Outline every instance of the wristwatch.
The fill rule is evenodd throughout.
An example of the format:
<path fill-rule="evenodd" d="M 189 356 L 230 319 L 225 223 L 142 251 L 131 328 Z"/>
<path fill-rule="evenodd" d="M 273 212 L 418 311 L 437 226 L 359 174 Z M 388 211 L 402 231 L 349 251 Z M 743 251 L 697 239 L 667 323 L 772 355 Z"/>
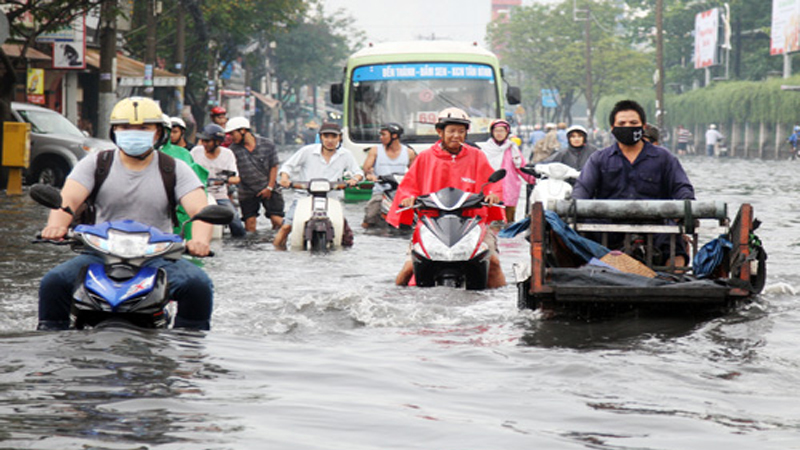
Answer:
<path fill-rule="evenodd" d="M 267 186 L 267 187 L 266 189 L 270 191 L 273 191 L 273 187 L 271 186 Z"/>

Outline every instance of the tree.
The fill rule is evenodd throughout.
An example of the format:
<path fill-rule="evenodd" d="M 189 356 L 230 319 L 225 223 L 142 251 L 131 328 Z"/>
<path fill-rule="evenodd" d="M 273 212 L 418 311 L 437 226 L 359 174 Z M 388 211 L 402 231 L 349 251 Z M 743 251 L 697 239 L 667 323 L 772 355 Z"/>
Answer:
<path fill-rule="evenodd" d="M 731 41 L 732 46 L 729 77 L 733 79 L 750 80 L 764 80 L 771 71 L 780 71 L 782 67 L 782 60 L 769 54 L 771 15 L 772 1 L 728 0 L 732 22 L 731 27 L 732 34 Z M 675 91 L 680 92 L 704 81 L 704 72 L 695 69 L 693 61 L 695 16 L 699 13 L 723 5 L 722 1 L 664 0 L 664 54 L 667 84 L 676 87 Z M 626 34 L 633 43 L 645 45 L 653 45 L 655 36 L 654 29 L 655 0 L 625 0 L 629 7 Z M 724 68 L 720 67 L 711 69 L 717 78 L 724 76 Z"/>
<path fill-rule="evenodd" d="M 101 5 L 105 0 L 4 0 L 3 8 L 10 25 L 10 30 L 12 38 L 23 42 L 22 58 L 24 57 L 28 49 L 40 35 L 60 29 L 70 24 L 75 18 Z M 30 28 L 22 18 L 29 18 L 36 25 Z M 117 16 L 122 13 L 119 7 L 115 7 L 114 12 Z"/>
<path fill-rule="evenodd" d="M 218 71 L 217 75 L 223 72 L 227 65 L 241 57 L 251 76 L 251 87 L 258 88 L 260 78 L 266 74 L 266 47 L 296 22 L 301 21 L 308 8 L 307 1 L 285 0 L 246 0 L 203 2 L 199 0 L 164 0 L 157 32 L 157 55 L 166 61 L 172 58 L 178 6 L 182 4 L 191 19 L 187 25 L 186 34 L 186 60 L 184 70 L 188 81 L 184 91 L 187 102 L 192 105 L 194 117 L 203 117 L 206 106 L 205 98 L 209 77 L 209 69 Z M 146 45 L 143 25 L 146 19 L 144 2 L 134 2 L 133 19 L 133 31 L 127 34 L 126 49 L 134 55 L 144 55 Z M 219 65 L 220 60 L 227 64 Z"/>
<path fill-rule="evenodd" d="M 493 22 L 488 26 L 488 38 L 494 48 L 500 48 L 500 56 L 504 63 L 525 73 L 535 84 L 527 89 L 541 88 L 558 90 L 560 97 L 559 105 L 548 119 L 554 121 L 562 120 L 571 121 L 570 109 L 582 94 L 586 85 L 586 71 L 585 40 L 583 23 L 574 21 L 572 0 L 554 4 L 536 4 L 515 9 L 507 23 Z M 635 49 L 613 32 L 614 26 L 622 12 L 612 1 L 603 0 L 591 2 L 583 0 L 577 3 L 579 9 L 590 9 L 593 22 L 599 25 L 592 27 L 590 39 L 592 47 L 592 107 L 593 111 L 603 96 L 631 86 L 648 86 L 648 73 L 652 73 L 653 65 L 642 52 Z"/>
<path fill-rule="evenodd" d="M 280 99 L 285 105 L 292 96 L 296 98 L 299 91 L 303 86 L 318 86 L 337 79 L 340 75 L 343 62 L 351 52 L 351 40 L 359 40 L 362 36 L 359 32 L 349 37 L 335 31 L 350 29 L 349 24 L 353 20 L 343 16 L 341 10 L 331 16 L 326 16 L 322 5 L 318 4 L 316 10 L 302 22 L 295 25 L 286 33 L 278 37 L 272 59 L 276 74 L 281 83 Z"/>

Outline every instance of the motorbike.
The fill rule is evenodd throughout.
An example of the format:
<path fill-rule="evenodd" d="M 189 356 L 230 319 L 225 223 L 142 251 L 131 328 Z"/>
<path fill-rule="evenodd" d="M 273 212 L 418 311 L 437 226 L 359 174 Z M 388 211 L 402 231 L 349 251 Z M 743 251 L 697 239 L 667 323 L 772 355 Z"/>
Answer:
<path fill-rule="evenodd" d="M 380 175 L 377 182 L 383 185 L 384 189 L 382 195 L 380 215 L 385 222 L 385 220 L 393 203 L 397 190 L 404 177 L 404 174 L 396 173 L 391 173 L 393 174 Z"/>
<path fill-rule="evenodd" d="M 492 174 L 478 193 L 469 193 L 456 188 L 445 188 L 433 193 L 418 197 L 411 208 L 433 212 L 437 215 L 419 214 L 412 239 L 412 257 L 414 277 L 417 286 L 424 287 L 438 286 L 463 287 L 469 290 L 480 290 L 486 288 L 488 281 L 490 251 L 483 239 L 489 228 L 478 215 L 471 217 L 463 215 L 466 211 L 486 206 L 503 207 L 502 205 L 490 205 L 484 202 L 485 195 L 483 191 L 487 185 L 501 180 L 507 174 L 503 168 Z"/>
<path fill-rule="evenodd" d="M 235 186 L 228 184 L 229 178 L 235 176 L 236 172 L 228 170 L 220 170 L 215 175 L 217 176 L 207 178 L 206 185 L 208 187 L 223 185 L 227 191 L 229 199 L 233 202 L 235 193 Z M 223 238 L 223 226 L 215 226 L 212 237 L 213 239 L 220 240 Z M 217 201 L 210 191 L 208 193 L 208 200 L 209 204 L 215 204 Z M 235 208 L 239 205 L 233 204 L 233 207 Z M 235 220 L 240 220 L 235 217 L 234 217 Z"/>
<path fill-rule="evenodd" d="M 326 252 L 331 249 L 337 249 L 342 247 L 342 239 L 345 227 L 342 203 L 338 199 L 329 198 L 328 194 L 335 190 L 342 190 L 346 188 L 346 183 L 333 183 L 326 179 L 319 178 L 304 182 L 295 182 L 290 186 L 295 189 L 304 190 L 311 195 L 298 200 L 294 214 L 292 231 L 289 236 L 289 241 L 292 249 L 316 252 Z"/>
<path fill-rule="evenodd" d="M 228 170 L 219 170 L 216 177 L 209 177 L 207 180 L 207 186 L 222 185 L 227 184 L 230 177 L 235 176 L 236 172 Z"/>
<path fill-rule="evenodd" d="M 524 173 L 534 176 L 537 180 L 529 201 L 530 205 L 539 202 L 547 209 L 549 204 L 554 200 L 560 200 L 570 198 L 573 188 L 569 180 L 575 180 L 580 176 L 580 172 L 572 167 L 562 163 L 550 163 L 548 164 L 537 164 L 533 166 L 526 166 L 519 169 Z"/>
<path fill-rule="evenodd" d="M 74 252 L 99 255 L 104 263 L 91 264 L 84 268 L 76 282 L 70 310 L 71 328 L 78 329 L 114 326 L 126 326 L 151 329 L 168 328 L 171 319 L 167 308 L 170 301 L 166 271 L 144 265 L 155 258 L 180 259 L 185 251 L 185 241 L 181 236 L 163 232 L 156 228 L 131 220 L 119 220 L 90 225 L 82 224 L 69 231 L 63 240 L 56 241 L 37 238 L 33 243 L 46 243 L 58 245 L 69 245 Z M 47 185 L 34 185 L 30 191 L 30 196 L 39 203 L 52 209 L 59 209 L 73 215 L 69 207 L 63 207 L 60 192 L 54 187 Z M 209 205 L 184 224 L 198 220 L 217 225 L 226 225 L 233 217 L 233 213 L 225 206 Z"/>

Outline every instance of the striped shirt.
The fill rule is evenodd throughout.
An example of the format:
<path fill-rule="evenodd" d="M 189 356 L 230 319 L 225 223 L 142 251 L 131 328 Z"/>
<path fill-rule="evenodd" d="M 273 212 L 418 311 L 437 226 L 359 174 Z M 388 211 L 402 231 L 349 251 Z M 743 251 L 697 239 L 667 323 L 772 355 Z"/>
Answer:
<path fill-rule="evenodd" d="M 235 154 L 238 173 L 241 178 L 241 182 L 239 186 L 239 191 L 240 195 L 249 196 L 253 196 L 268 186 L 270 169 L 279 166 L 279 161 L 275 144 L 269 139 L 258 136 L 256 136 L 256 146 L 252 152 L 246 149 L 243 144 L 231 144 L 229 148 Z"/>

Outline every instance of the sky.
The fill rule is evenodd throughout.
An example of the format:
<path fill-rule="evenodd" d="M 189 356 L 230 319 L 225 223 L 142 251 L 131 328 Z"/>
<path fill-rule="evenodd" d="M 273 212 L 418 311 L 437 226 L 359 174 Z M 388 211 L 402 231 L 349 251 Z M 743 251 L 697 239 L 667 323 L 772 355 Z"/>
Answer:
<path fill-rule="evenodd" d="M 337 10 L 342 9 L 355 20 L 354 26 L 367 34 L 367 42 L 387 42 L 391 41 L 429 39 L 434 36 L 438 39 L 448 39 L 475 42 L 485 46 L 486 27 L 491 18 L 491 0 L 324 0 L 326 13 L 330 14 Z M 531 4 L 534 0 L 523 0 L 523 4 Z"/>

